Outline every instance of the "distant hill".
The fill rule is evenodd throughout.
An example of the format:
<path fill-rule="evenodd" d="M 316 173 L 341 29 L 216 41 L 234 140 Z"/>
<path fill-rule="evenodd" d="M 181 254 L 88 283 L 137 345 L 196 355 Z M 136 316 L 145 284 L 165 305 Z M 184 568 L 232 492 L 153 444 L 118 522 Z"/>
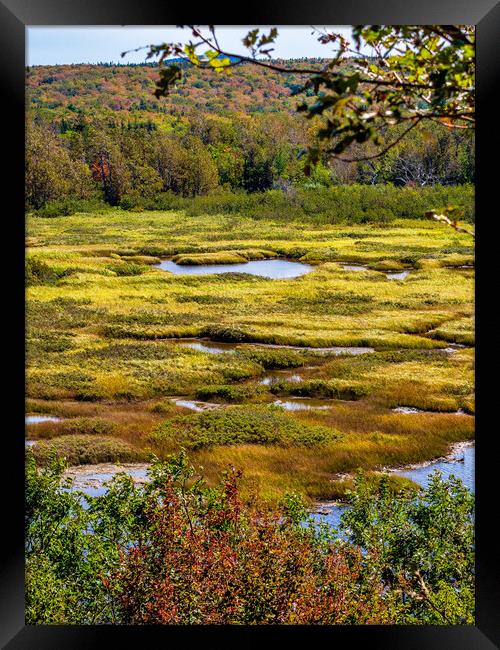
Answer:
<path fill-rule="evenodd" d="M 301 83 L 301 75 L 295 74 L 285 75 L 243 63 L 234 74 L 217 74 L 188 66 L 185 70 L 185 77 L 167 98 L 156 99 L 153 94 L 158 74 L 157 64 L 131 65 L 91 64 L 74 65 L 36 66 L 27 69 L 26 80 L 28 105 L 34 116 L 44 121 L 74 120 L 76 114 L 81 111 L 111 120 L 151 121 L 157 123 L 164 119 L 165 114 L 183 114 L 202 111 L 223 114 L 238 112 L 253 113 L 294 112 L 297 104 L 297 97 L 292 97 L 291 92 L 299 88 Z M 280 61 L 283 65 L 290 64 L 307 67 L 324 64 L 324 59 L 301 59 L 297 61 Z"/>

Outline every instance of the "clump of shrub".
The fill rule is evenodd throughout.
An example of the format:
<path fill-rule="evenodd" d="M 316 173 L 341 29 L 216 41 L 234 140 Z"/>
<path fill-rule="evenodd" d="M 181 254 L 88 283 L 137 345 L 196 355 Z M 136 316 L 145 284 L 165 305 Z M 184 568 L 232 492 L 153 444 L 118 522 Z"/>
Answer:
<path fill-rule="evenodd" d="M 28 257 L 25 261 L 25 282 L 27 286 L 32 285 L 50 283 L 55 283 L 60 279 L 69 275 L 70 275 L 76 271 L 70 268 L 61 270 L 51 267 L 37 257 Z"/>
<path fill-rule="evenodd" d="M 300 397 L 310 397 L 324 399 L 357 400 L 364 396 L 368 393 L 366 387 L 341 380 L 326 380 L 316 379 L 297 383 L 284 380 L 272 382 L 270 386 L 270 391 L 276 395 L 292 395 Z"/>
<path fill-rule="evenodd" d="M 212 324 L 201 329 L 200 336 L 209 338 L 214 341 L 227 342 L 250 342 L 254 340 L 254 336 L 246 332 L 239 327 L 235 326 L 228 326 Z"/>
<path fill-rule="evenodd" d="M 64 423 L 65 425 L 65 432 L 69 434 L 82 434 L 102 436 L 103 435 L 112 435 L 116 430 L 116 424 L 108 420 L 101 418 L 77 417 L 78 418 L 73 418 Z"/>
<path fill-rule="evenodd" d="M 133 262 L 123 262 L 119 264 L 109 265 L 106 268 L 114 273 L 118 276 L 133 276 L 142 275 L 146 271 L 148 267 L 143 264 L 137 264 Z"/>
<path fill-rule="evenodd" d="M 197 389 L 195 394 L 198 399 L 206 401 L 240 402 L 246 400 L 254 399 L 268 391 L 262 386 L 254 386 L 250 385 L 244 386 L 240 386 L 232 384 L 219 385 L 203 386 Z"/>
<path fill-rule="evenodd" d="M 38 217 L 49 218 L 53 218 L 63 216 L 70 216 L 77 213 L 88 213 L 93 212 L 108 211 L 110 206 L 102 200 L 97 198 L 91 199 L 66 198 L 48 202 L 45 206 L 34 211 L 33 215 Z"/>
<path fill-rule="evenodd" d="M 92 464 L 110 462 L 131 462 L 143 459 L 144 454 L 127 443 L 115 438 L 99 436 L 77 435 L 66 435 L 43 441 L 39 441 L 31 450 L 37 462 L 41 465 L 46 465 L 54 458 L 65 458 L 68 465 Z"/>
<path fill-rule="evenodd" d="M 341 437 L 336 431 L 323 426 L 310 424 L 287 415 L 279 407 L 259 405 L 246 406 L 235 406 L 174 418 L 160 425 L 151 436 L 151 440 L 158 445 L 174 440 L 189 449 L 198 449 L 220 445 L 254 444 L 286 446 L 299 446 L 310 447 L 327 443 Z"/>
<path fill-rule="evenodd" d="M 238 354 L 247 359 L 255 362 L 267 370 L 278 369 L 284 369 L 298 367 L 305 365 L 306 361 L 304 354 L 298 351 L 274 348 L 263 348 L 261 349 L 244 349 L 238 350 Z"/>

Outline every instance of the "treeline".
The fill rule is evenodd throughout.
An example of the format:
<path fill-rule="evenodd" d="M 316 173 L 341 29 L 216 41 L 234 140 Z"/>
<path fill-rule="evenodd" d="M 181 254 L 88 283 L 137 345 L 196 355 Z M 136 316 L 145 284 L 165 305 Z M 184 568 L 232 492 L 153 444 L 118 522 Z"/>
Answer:
<path fill-rule="evenodd" d="M 417 187 L 474 183 L 474 140 L 470 132 L 433 122 L 415 129 L 382 157 L 353 163 L 331 160 L 324 154 L 310 176 L 305 174 L 305 150 L 315 142 L 318 123 L 305 119 L 294 110 L 298 99 L 291 94 L 300 89 L 301 80 L 298 75 L 283 75 L 246 65 L 232 75 L 208 75 L 195 68 L 188 68 L 182 81 L 167 98 L 155 99 L 153 92 L 158 73 L 155 66 L 121 66 L 80 65 L 33 67 L 27 71 L 28 116 L 26 158 L 26 206 L 28 210 L 47 210 L 57 214 L 54 204 L 82 201 L 125 207 L 164 206 L 166 196 L 192 197 L 243 192 L 248 193 L 326 188 L 346 184 L 378 185 L 383 184 Z M 375 153 L 369 145 L 354 145 L 350 152 L 355 159 Z M 390 138 L 397 138 L 399 131 L 393 126 Z"/>
<path fill-rule="evenodd" d="M 449 186 L 474 182 L 474 157 L 473 142 L 470 137 L 437 124 L 414 132 L 380 159 L 350 163 L 323 159 L 308 177 L 304 171 L 304 158 L 301 154 L 312 140 L 306 122 L 287 112 L 224 117 L 208 114 L 194 115 L 162 130 L 150 124 L 111 124 L 79 114 L 75 123 L 60 129 L 53 124 L 30 123 L 27 130 L 26 165 L 26 209 L 39 210 L 53 203 L 68 200 L 102 201 L 111 206 L 154 208 L 165 204 L 165 193 L 183 197 L 193 197 L 232 192 L 254 193 L 275 190 L 317 189 L 352 184 L 374 185 L 387 184 L 410 187 Z"/>

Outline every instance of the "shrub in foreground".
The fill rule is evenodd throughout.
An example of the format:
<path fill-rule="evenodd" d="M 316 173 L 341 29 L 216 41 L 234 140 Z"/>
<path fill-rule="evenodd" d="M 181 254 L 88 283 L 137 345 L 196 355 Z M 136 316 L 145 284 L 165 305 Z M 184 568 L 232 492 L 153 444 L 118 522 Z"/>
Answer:
<path fill-rule="evenodd" d="M 127 475 L 115 476 L 102 496 L 90 497 L 60 488 L 64 465 L 57 461 L 40 471 L 32 455 L 28 457 L 26 481 L 26 623 L 93 624 L 385 624 L 404 623 L 473 624 L 473 498 L 458 480 L 441 481 L 437 474 L 423 493 L 389 491 L 386 478 L 371 487 L 363 476 L 358 477 L 343 526 L 349 539 L 342 541 L 334 531 L 312 521 L 298 495 L 289 495 L 277 509 L 245 505 L 239 497 L 239 472 L 229 470 L 216 487 L 208 488 L 182 453 L 164 462 L 151 465 L 148 483 L 137 487 Z"/>

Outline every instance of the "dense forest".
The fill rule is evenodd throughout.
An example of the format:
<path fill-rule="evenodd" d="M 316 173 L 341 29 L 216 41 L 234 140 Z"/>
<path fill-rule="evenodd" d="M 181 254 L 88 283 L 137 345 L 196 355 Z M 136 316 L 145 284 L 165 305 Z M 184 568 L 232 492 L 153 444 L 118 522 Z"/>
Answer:
<path fill-rule="evenodd" d="M 297 74 L 285 75 L 247 65 L 240 66 L 235 74 L 209 77 L 197 68 L 187 68 L 184 77 L 168 96 L 157 99 L 153 94 L 158 74 L 157 65 L 81 65 L 38 66 L 27 69 L 27 100 L 28 106 L 26 196 L 27 209 L 41 211 L 47 215 L 66 214 L 100 203 L 127 208 L 168 208 L 168 198 L 230 193 L 303 190 L 349 184 L 375 185 L 382 184 L 417 187 L 474 183 L 474 140 L 470 132 L 431 122 L 416 129 L 382 157 L 353 163 L 323 158 L 310 175 L 306 175 L 304 151 L 315 139 L 318 124 L 296 113 L 301 79 Z M 373 152 L 368 145 L 353 145 L 353 155 L 357 157 Z M 310 59 L 304 61 L 309 67 L 320 62 Z"/>

